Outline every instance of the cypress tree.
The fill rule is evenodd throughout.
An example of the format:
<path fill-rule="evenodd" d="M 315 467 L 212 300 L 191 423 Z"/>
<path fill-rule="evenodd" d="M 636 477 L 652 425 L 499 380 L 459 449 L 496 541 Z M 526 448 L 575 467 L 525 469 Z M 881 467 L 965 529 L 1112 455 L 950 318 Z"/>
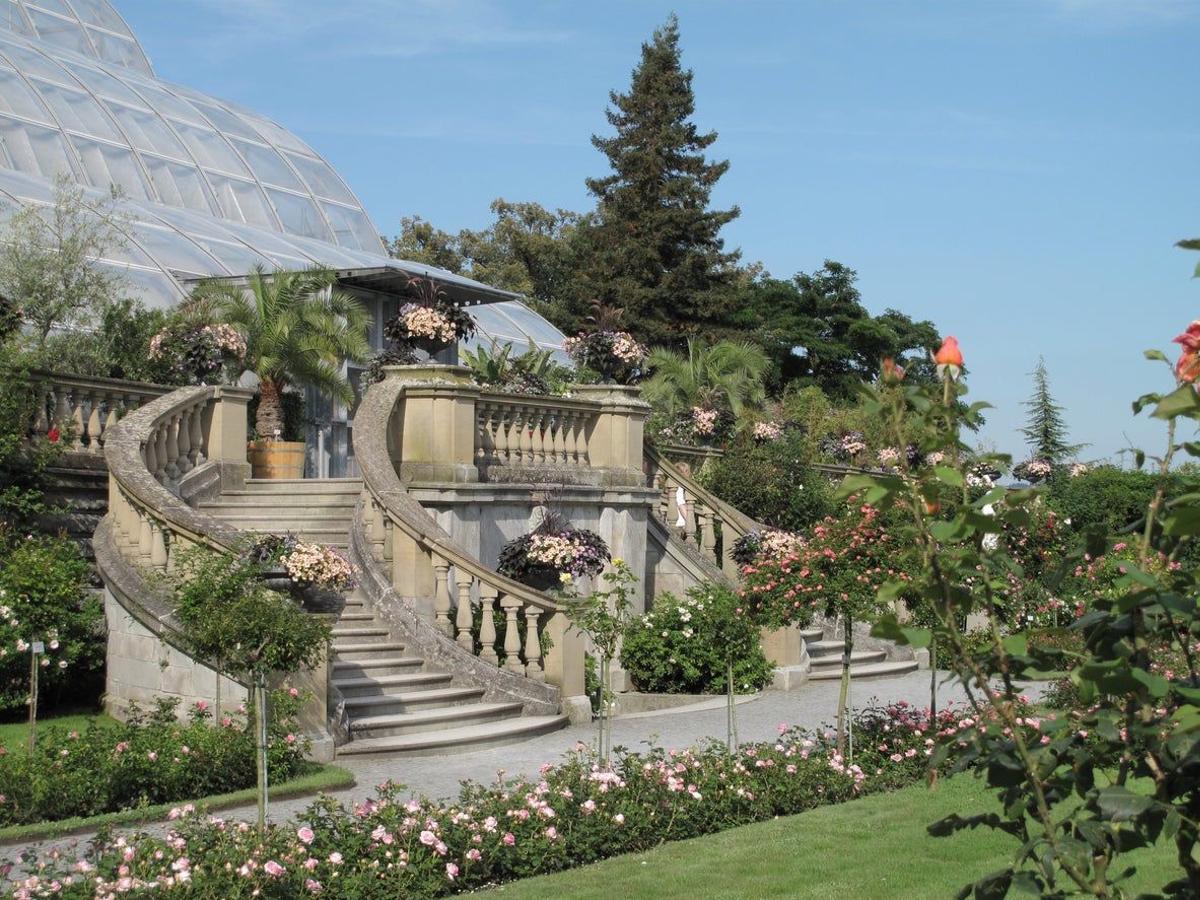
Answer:
<path fill-rule="evenodd" d="M 717 132 L 700 133 L 691 119 L 695 105 L 691 71 L 682 68 L 677 19 L 673 14 L 643 47 L 628 93 L 611 92 L 607 119 L 616 132 L 612 137 L 593 136 L 593 145 L 608 157 L 613 174 L 585 182 L 598 203 L 598 222 L 593 231 L 594 249 L 586 280 L 591 294 L 605 303 L 625 308 L 624 322 L 642 341 L 680 345 L 688 334 L 720 334 L 734 309 L 737 252 L 725 252 L 720 229 L 739 215 L 739 209 L 708 210 L 711 191 L 730 164 L 726 161 L 709 162 L 703 152 L 716 141 Z"/>
<path fill-rule="evenodd" d="M 1072 456 L 1085 445 L 1067 443 L 1068 434 L 1066 425 L 1062 417 L 1062 407 L 1055 403 L 1050 391 L 1047 369 L 1043 358 L 1039 357 L 1038 363 L 1031 375 L 1034 380 L 1034 391 L 1030 399 L 1021 403 L 1029 410 L 1026 426 L 1021 429 L 1034 459 L 1044 459 L 1054 463 L 1059 463 Z"/>

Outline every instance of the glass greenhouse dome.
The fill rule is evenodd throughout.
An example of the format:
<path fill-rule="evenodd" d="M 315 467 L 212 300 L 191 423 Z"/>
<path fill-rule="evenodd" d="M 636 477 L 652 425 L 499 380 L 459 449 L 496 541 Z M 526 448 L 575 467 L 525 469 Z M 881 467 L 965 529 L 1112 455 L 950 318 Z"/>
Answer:
<path fill-rule="evenodd" d="M 471 304 L 480 329 L 475 342 L 529 342 L 561 352 L 562 334 L 510 293 L 429 266 L 388 258 L 374 223 L 347 184 L 317 152 L 282 126 L 245 108 L 157 78 L 148 57 L 127 24 L 108 0 L 0 0 L 0 224 L 21 206 L 51 204 L 56 179 L 66 177 L 97 198 L 119 190 L 118 209 L 129 224 L 124 245 L 98 263 L 123 273 L 130 291 L 151 306 L 169 307 L 185 297 L 188 282 L 201 277 L 244 275 L 258 265 L 270 271 L 322 264 L 352 276 L 383 272 L 427 274 L 443 282 L 452 296 Z M 359 295 L 378 306 L 377 323 L 387 314 L 390 302 L 375 291 Z M 371 335 L 378 346 L 381 327 Z"/>

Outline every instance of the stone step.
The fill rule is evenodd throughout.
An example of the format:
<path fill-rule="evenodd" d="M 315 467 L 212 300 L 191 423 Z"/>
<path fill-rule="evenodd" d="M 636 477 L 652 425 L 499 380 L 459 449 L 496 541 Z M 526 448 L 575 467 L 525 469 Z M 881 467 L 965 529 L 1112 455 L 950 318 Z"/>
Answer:
<path fill-rule="evenodd" d="M 374 613 L 362 611 L 343 611 L 336 621 L 339 623 L 374 623 L 375 619 Z M 361 604 L 354 609 L 359 610 L 365 609 Z"/>
<path fill-rule="evenodd" d="M 888 657 L 884 650 L 863 650 L 861 651 L 853 651 L 851 655 L 851 666 L 885 661 Z M 836 668 L 840 670 L 843 655 L 839 652 L 822 655 L 812 656 L 811 661 L 813 670 L 828 668 Z"/>
<path fill-rule="evenodd" d="M 350 726 L 352 735 L 370 738 L 426 733 L 496 722 L 520 717 L 522 709 L 521 702 L 501 702 L 497 703 L 477 703 L 460 706 L 432 709 L 427 711 L 397 715 L 368 716 L 352 719 Z"/>
<path fill-rule="evenodd" d="M 436 755 L 448 751 L 463 752 L 483 749 L 517 742 L 558 730 L 567 724 L 566 715 L 550 716 L 525 716 L 479 725 L 472 725 L 415 734 L 353 740 L 338 749 L 338 756 L 377 753 L 389 753 L 397 755 Z"/>
<path fill-rule="evenodd" d="M 228 508 L 232 510 L 251 509 L 261 509 L 266 503 L 273 508 L 284 508 L 309 507 L 332 510 L 353 509 L 359 497 L 359 493 L 303 493 L 283 493 L 256 491 L 231 491 L 221 493 L 217 498 L 199 502 L 197 506 L 204 509 L 215 509 Z"/>
<path fill-rule="evenodd" d="M 356 495 L 361 492 L 363 485 L 362 479 L 247 479 L 245 491 L 249 493 L 268 494 L 351 494 Z"/>
<path fill-rule="evenodd" d="M 348 642 L 342 643 L 335 642 L 333 649 L 340 662 L 355 662 L 383 658 L 388 654 L 399 655 L 405 648 L 404 643 L 394 642 Z"/>
<path fill-rule="evenodd" d="M 332 671 L 335 678 L 361 678 L 386 676 L 411 672 L 421 669 L 425 661 L 422 657 L 380 656 L 376 654 L 367 659 L 355 660 L 339 659 L 334 662 Z"/>
<path fill-rule="evenodd" d="M 359 717 L 374 715 L 396 715 L 416 711 L 478 702 L 484 695 L 483 688 L 461 687 L 445 687 L 426 690 L 409 691 L 383 695 L 345 698 L 345 705 L 352 722 Z"/>
<path fill-rule="evenodd" d="M 800 632 L 801 637 L 805 640 L 806 644 L 810 645 L 814 642 L 823 640 L 824 636 L 824 628 L 815 627 L 814 628 L 804 629 Z"/>
<path fill-rule="evenodd" d="M 375 676 L 345 675 L 335 672 L 332 682 L 346 698 L 353 697 L 380 696 L 407 690 L 415 691 L 428 690 L 449 686 L 452 680 L 451 674 L 432 672 L 421 672 Z"/>
<path fill-rule="evenodd" d="M 840 656 L 844 649 L 845 645 L 843 639 L 828 639 L 806 640 L 806 644 L 809 654 L 814 657 L 836 654 Z"/>
<path fill-rule="evenodd" d="M 340 639 L 360 641 L 367 639 L 387 640 L 390 636 L 390 631 L 386 628 L 379 626 L 359 626 L 355 625 L 345 626 L 339 624 L 332 627 L 332 635 L 336 647 Z"/>
<path fill-rule="evenodd" d="M 863 680 L 871 678 L 896 676 L 918 670 L 918 663 L 914 660 L 900 660 L 852 666 L 850 672 L 852 680 Z M 809 680 L 837 680 L 841 678 L 841 670 L 840 666 L 815 668 L 810 673 Z"/>
<path fill-rule="evenodd" d="M 213 514 L 219 519 L 241 530 L 251 531 L 288 532 L 303 532 L 348 531 L 353 522 L 352 515 L 334 516 L 322 514 L 314 515 L 295 515 L 281 512 L 273 513 L 268 510 L 260 510 L 253 514 L 241 515 Z"/>

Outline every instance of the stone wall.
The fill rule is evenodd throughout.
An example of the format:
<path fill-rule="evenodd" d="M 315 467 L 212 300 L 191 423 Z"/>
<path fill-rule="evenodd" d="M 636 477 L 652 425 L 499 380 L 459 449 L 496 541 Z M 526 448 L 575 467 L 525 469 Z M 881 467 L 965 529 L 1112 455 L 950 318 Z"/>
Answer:
<path fill-rule="evenodd" d="M 105 610 L 108 626 L 105 710 L 116 718 L 125 719 L 131 700 L 147 708 L 162 698 L 179 699 L 179 712 L 182 717 L 197 700 L 203 700 L 215 709 L 217 673 L 168 644 L 136 620 L 106 589 L 105 594 Z M 247 700 L 246 688 L 222 676 L 221 681 L 221 704 L 223 709 L 233 709 Z"/>

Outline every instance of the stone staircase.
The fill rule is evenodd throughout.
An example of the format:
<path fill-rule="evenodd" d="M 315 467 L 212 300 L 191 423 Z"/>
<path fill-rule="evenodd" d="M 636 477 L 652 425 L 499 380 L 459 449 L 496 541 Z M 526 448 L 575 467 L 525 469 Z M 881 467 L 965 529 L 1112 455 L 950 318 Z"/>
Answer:
<path fill-rule="evenodd" d="M 408 652 L 405 644 L 378 616 L 361 588 L 346 595 L 344 606 L 334 626 L 331 680 L 346 709 L 351 740 L 338 748 L 338 755 L 378 753 L 418 755 L 471 751 L 515 742 L 559 729 L 568 723 L 565 715 L 526 716 L 520 702 L 484 702 L 484 688 L 456 683 L 453 675 L 431 670 L 423 657 Z M 362 482 L 356 479 L 318 480 L 249 480 L 244 490 L 223 493 L 216 499 L 196 506 L 239 529 L 272 534 L 293 534 L 305 540 L 345 550 Z"/>
<path fill-rule="evenodd" d="M 827 628 L 815 627 L 802 632 L 811 662 L 810 681 L 837 680 L 841 678 L 844 643 L 841 637 L 827 637 Z M 919 665 L 917 659 L 890 659 L 885 649 L 856 649 L 851 654 L 850 676 L 854 680 L 864 680 L 872 678 L 895 676 L 918 670 Z"/>

